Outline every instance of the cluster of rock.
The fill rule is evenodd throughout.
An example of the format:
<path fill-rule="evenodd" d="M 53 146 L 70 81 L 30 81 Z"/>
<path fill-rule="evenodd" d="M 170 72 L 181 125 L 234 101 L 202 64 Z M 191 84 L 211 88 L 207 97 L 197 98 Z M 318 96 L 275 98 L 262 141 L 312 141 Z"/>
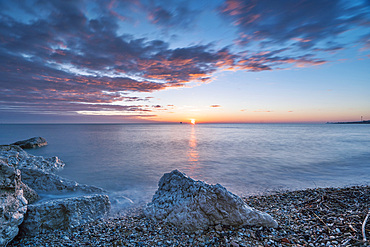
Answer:
<path fill-rule="evenodd" d="M 110 202 L 107 195 L 102 195 L 105 191 L 100 188 L 81 184 L 59 176 L 53 173 L 61 169 L 66 165 L 57 157 L 45 158 L 41 156 L 34 156 L 24 151 L 18 144 L 26 148 L 42 147 L 48 143 L 43 138 L 39 137 L 27 140 L 14 143 L 14 145 L 0 145 L 0 246 L 4 246 L 15 237 L 20 229 L 22 233 L 33 235 L 45 230 L 56 229 L 67 229 L 96 219 L 103 216 L 107 215 L 110 209 Z M 67 192 L 76 192 L 84 194 L 96 194 L 53 200 L 39 200 L 39 193 L 60 194 L 64 194 Z"/>
<path fill-rule="evenodd" d="M 35 235 L 45 230 L 62 229 L 69 229 L 107 215 L 110 210 L 111 204 L 109 199 L 104 190 L 93 186 L 83 185 L 71 180 L 59 176 L 53 173 L 63 168 L 65 164 L 57 157 L 46 158 L 29 154 L 22 149 L 18 144 L 26 148 L 32 148 L 47 145 L 46 140 L 40 137 L 14 143 L 18 145 L 0 145 L 0 246 L 5 246 L 20 232 L 27 235 Z M 177 170 L 163 175 L 159 182 L 159 187 L 152 200 L 143 210 L 146 217 L 175 225 L 178 229 L 188 232 L 193 232 L 206 229 L 213 226 L 225 225 L 230 226 L 256 225 L 274 228 L 278 226 L 277 222 L 268 214 L 250 207 L 239 197 L 228 191 L 220 184 L 210 185 L 200 181 L 195 181 Z M 48 193 L 52 195 L 69 193 L 86 194 L 81 196 L 50 200 L 40 200 L 38 193 Z"/>
<path fill-rule="evenodd" d="M 27 201 L 24 196 L 21 184 L 22 184 L 20 177 L 20 171 L 7 163 L 0 159 L 0 175 L 1 173 L 0 182 L 0 246 L 4 246 L 18 234 L 18 226 L 22 223 L 24 215 L 27 209 Z"/>
<path fill-rule="evenodd" d="M 257 225 L 275 228 L 279 225 L 269 214 L 259 211 L 250 207 L 239 197 L 226 190 L 221 184 L 214 185 L 210 185 L 203 182 L 193 180 L 177 170 L 175 170 L 170 173 L 165 173 L 158 183 L 159 187 L 152 200 L 144 210 L 144 214 L 148 217 L 161 221 L 170 223 L 187 232 L 194 232 L 200 230 L 204 230 L 211 226 L 220 225 L 238 226 L 249 225 Z"/>

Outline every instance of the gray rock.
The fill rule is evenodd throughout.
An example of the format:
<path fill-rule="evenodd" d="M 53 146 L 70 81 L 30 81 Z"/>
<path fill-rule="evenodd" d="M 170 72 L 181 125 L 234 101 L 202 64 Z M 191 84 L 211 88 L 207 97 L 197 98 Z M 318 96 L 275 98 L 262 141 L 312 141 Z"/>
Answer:
<path fill-rule="evenodd" d="M 20 185 L 23 191 L 23 195 L 29 204 L 33 203 L 40 199 L 39 195 L 36 192 L 36 191 L 31 188 L 27 185 L 22 182 L 21 183 Z"/>
<path fill-rule="evenodd" d="M 165 173 L 159 182 L 159 187 L 152 200 L 144 210 L 144 214 L 150 218 L 174 224 L 178 228 L 187 232 L 193 232 L 199 230 L 203 230 L 218 224 L 235 226 L 250 225 L 257 225 L 269 227 L 278 227 L 277 222 L 268 214 L 257 210 L 250 207 L 239 197 L 226 190 L 221 184 L 214 185 L 210 185 L 203 182 L 193 180 L 177 170 L 175 170 L 170 173 Z"/>
<path fill-rule="evenodd" d="M 41 137 L 34 137 L 26 140 L 18 141 L 10 145 L 16 145 L 24 149 L 28 149 L 40 147 L 48 145 L 47 141 L 43 138 Z"/>
<path fill-rule="evenodd" d="M 18 227 L 22 222 L 27 209 L 27 200 L 24 198 L 21 184 L 21 180 L 20 171 L 12 166 L 8 164 L 4 161 L 0 159 L 0 246 L 4 246 L 14 238 L 18 233 Z"/>
<path fill-rule="evenodd" d="M 38 192 L 50 192 L 56 194 L 64 193 L 69 192 L 95 193 L 105 193 L 106 191 L 100 188 L 93 186 L 82 184 L 80 184 L 75 181 L 64 178 L 52 173 L 45 172 L 41 170 L 29 169 L 24 168 L 21 169 L 22 173 L 22 181 Z"/>
<path fill-rule="evenodd" d="M 64 178 L 52 173 L 64 167 L 64 163 L 56 157 L 46 158 L 29 154 L 18 146 L 12 145 L 0 145 L 0 188 L 1 192 L 0 203 L 0 246 L 5 245 L 14 238 L 18 231 L 18 226 L 24 221 L 21 228 L 23 233 L 34 234 L 47 229 L 67 229 L 96 219 L 106 215 L 110 209 L 110 202 L 107 195 L 96 195 L 67 198 L 46 201 L 45 198 L 54 196 L 65 197 L 73 194 L 98 193 L 105 193 L 103 189 L 94 186 L 84 185 L 68 179 Z M 39 196 L 35 191 L 46 193 L 42 200 L 38 200 Z M 27 198 L 31 204 L 27 205 Z"/>
<path fill-rule="evenodd" d="M 66 165 L 57 157 L 45 158 L 41 156 L 34 156 L 26 152 L 18 146 L 10 145 L 0 145 L 0 159 L 7 160 L 8 163 L 19 169 L 22 173 L 22 180 L 26 185 L 39 192 L 52 192 L 54 193 L 71 192 L 100 193 L 105 193 L 106 191 L 98 187 L 80 184 L 76 182 L 59 176 L 52 173 L 63 168 Z M 33 192 L 26 190 L 32 194 L 26 194 L 32 197 Z"/>
<path fill-rule="evenodd" d="M 109 213 L 110 207 L 110 202 L 107 195 L 91 195 L 89 196 L 84 196 L 65 199 L 61 199 L 43 202 L 39 202 L 29 206 L 23 222 L 20 227 L 22 233 L 30 235 L 35 235 L 45 230 L 64 229 L 72 228 L 92 221 L 105 216 Z"/>
<path fill-rule="evenodd" d="M 12 145 L 0 145 L 0 159 L 7 160 L 8 164 L 10 164 L 19 169 L 25 168 L 30 169 L 40 170 L 46 172 L 53 172 L 57 171 L 61 169 L 65 166 L 65 163 L 55 156 L 53 157 L 45 158 L 41 156 L 36 156 L 29 154 L 22 149 L 18 146 Z"/>

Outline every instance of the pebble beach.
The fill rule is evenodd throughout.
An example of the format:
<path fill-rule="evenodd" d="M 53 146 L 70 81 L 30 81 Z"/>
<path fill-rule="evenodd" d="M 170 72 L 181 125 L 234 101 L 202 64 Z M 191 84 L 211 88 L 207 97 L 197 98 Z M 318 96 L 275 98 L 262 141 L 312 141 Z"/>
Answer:
<path fill-rule="evenodd" d="M 270 214 L 280 224 L 277 229 L 254 226 L 248 226 L 236 227 L 220 225 L 216 225 L 206 230 L 192 233 L 183 233 L 171 225 L 161 222 L 156 222 L 145 217 L 142 212 L 143 205 L 127 209 L 119 215 L 99 220 L 65 231 L 46 231 L 36 236 L 18 236 L 7 246 L 230 246 L 234 247 L 251 246 L 370 246 L 370 201 L 370 186 L 355 186 L 342 188 L 321 188 L 282 192 L 277 192 L 266 195 L 253 196 L 242 199 L 250 206 Z"/>

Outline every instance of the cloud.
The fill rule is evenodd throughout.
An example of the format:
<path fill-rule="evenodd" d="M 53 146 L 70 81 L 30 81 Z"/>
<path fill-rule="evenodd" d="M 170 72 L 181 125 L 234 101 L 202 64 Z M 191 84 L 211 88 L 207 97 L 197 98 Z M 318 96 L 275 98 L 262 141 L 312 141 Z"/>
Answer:
<path fill-rule="evenodd" d="M 206 82 L 217 69 L 217 64 L 222 57 L 217 51 L 211 50 L 211 45 L 184 47 L 186 48 L 169 49 L 169 44 L 160 40 L 135 39 L 129 35 L 117 35 L 118 28 L 116 16 L 103 16 L 97 19 L 88 18 L 82 7 L 72 2 L 57 1 L 47 2 L 35 2 L 37 7 L 50 9 L 50 14 L 39 18 L 35 12 L 31 13 L 28 8 L 24 8 L 37 19 L 24 22 L 15 18 L 3 10 L 0 15 L 0 40 L 1 44 L 0 55 L 0 76 L 1 80 L 0 95 L 3 109 L 8 104 L 13 104 L 12 111 L 23 107 L 28 109 L 47 110 L 53 106 L 58 111 L 110 109 L 114 110 L 117 106 L 113 104 L 121 101 L 130 102 L 149 100 L 138 97 L 126 97 L 126 93 L 145 92 L 151 92 L 172 87 L 181 87 L 191 81 Z M 124 111 L 137 111 L 136 107 L 126 107 Z"/>
<path fill-rule="evenodd" d="M 233 22 L 240 32 L 239 37 L 236 41 L 238 45 L 249 45 L 253 43 L 257 43 L 262 47 L 278 45 L 285 45 L 300 51 L 309 50 L 316 48 L 320 48 L 325 42 L 334 40 L 342 33 L 357 27 L 361 27 L 368 30 L 369 26 L 370 10 L 367 1 L 360 1 L 352 2 L 337 0 L 283 0 L 279 1 L 271 0 L 226 0 L 219 10 L 220 15 Z"/>
<path fill-rule="evenodd" d="M 248 56 L 233 54 L 226 48 L 215 50 L 212 44 L 191 46 L 182 48 L 170 49 L 168 43 L 158 40 L 135 39 L 128 35 L 117 35 L 116 30 L 117 26 L 115 20 L 107 18 L 95 19 L 89 19 L 72 4 L 70 11 L 53 13 L 46 18 L 28 23 L 23 23 L 3 14 L 0 28 L 2 49 L 1 50 L 0 68 L 1 84 L 0 93 L 3 102 L 22 102 L 26 105 L 30 102 L 48 102 L 58 104 L 56 109 L 75 110 L 80 107 L 84 109 L 88 106 L 74 103 L 96 103 L 96 109 L 115 109 L 113 103 L 123 101 L 130 102 L 146 100 L 138 97 L 128 97 L 124 95 L 128 92 L 151 92 L 172 87 L 181 87 L 188 82 L 195 81 L 205 82 L 209 81 L 213 73 L 221 68 L 231 68 L 255 71 L 267 70 L 277 65 L 285 63 L 315 63 L 315 61 L 307 57 L 296 58 L 276 57 L 274 52 L 258 55 Z M 136 107 L 125 109 L 131 112 Z M 37 109 L 41 110 L 42 106 L 38 105 Z M 56 7 L 53 11 L 60 11 Z M 101 103 L 110 104 L 102 106 Z"/>
<path fill-rule="evenodd" d="M 327 61 L 323 59 L 315 58 L 312 54 L 308 54 L 300 56 L 295 56 L 283 54 L 287 49 L 280 49 L 273 51 L 267 51 L 258 53 L 246 54 L 242 55 L 237 59 L 233 68 L 241 70 L 245 70 L 253 72 L 256 72 L 281 68 L 291 65 L 298 67 L 303 67 L 319 65 L 325 64 Z"/>
<path fill-rule="evenodd" d="M 365 51 L 370 50 L 370 31 L 369 33 L 361 37 L 360 41 L 363 45 L 360 50 L 363 51 Z"/>
<path fill-rule="evenodd" d="M 266 49 L 262 52 L 250 51 L 237 52 L 231 47 L 216 47 L 213 43 L 174 47 L 168 42 L 160 39 L 138 38 L 124 32 L 121 27 L 122 22 L 135 23 L 134 15 L 141 16 L 134 11 L 143 11 L 150 16 L 150 21 L 162 28 L 193 28 L 201 11 L 191 8 L 187 2 L 174 4 L 166 1 L 129 1 L 94 2 L 88 1 L 1 1 L 0 13 L 0 111 L 21 111 L 51 113 L 91 112 L 106 113 L 110 111 L 133 113 L 146 113 L 160 109 L 168 109 L 142 105 L 142 101 L 150 103 L 151 97 L 141 97 L 132 95 L 138 93 L 149 93 L 175 87 L 182 87 L 191 82 L 205 83 L 211 81 L 213 74 L 220 70 L 245 70 L 253 72 L 277 69 L 288 66 L 301 66 L 321 65 L 327 61 L 315 57 L 311 51 L 298 55 L 290 53 L 290 49 Z M 225 2 L 221 10 L 222 15 L 233 20 L 243 33 L 241 42 L 248 40 L 263 40 L 268 43 L 291 41 L 301 45 L 299 49 L 304 49 L 307 45 L 312 46 L 320 40 L 320 36 L 331 32 L 335 35 L 346 28 L 335 27 L 340 21 L 332 21 L 322 28 L 310 29 L 305 25 L 299 35 L 292 36 L 292 25 L 277 12 L 282 11 L 279 5 L 275 12 L 273 0 L 266 10 L 259 6 L 259 1 L 252 5 L 247 2 L 233 0 Z M 357 14 L 345 19 L 356 25 L 366 25 Z M 292 15 L 292 22 L 296 25 L 307 16 Z M 329 17 L 337 16 L 339 5 L 335 4 L 336 8 L 329 13 Z M 336 43 L 331 43 L 331 50 L 338 50 L 342 47 Z M 272 12 L 270 25 L 267 25 L 267 10 Z M 298 12 L 303 14 L 302 6 L 297 5 Z M 325 20 L 321 16 L 316 22 L 321 24 Z M 307 3 L 308 9 L 314 11 L 312 5 Z M 358 9 L 362 6 L 352 7 Z"/>
<path fill-rule="evenodd" d="M 217 108 L 221 107 L 221 105 L 215 104 L 214 105 L 210 105 L 211 108 Z"/>
<path fill-rule="evenodd" d="M 268 110 L 256 110 L 252 112 L 259 113 L 270 113 L 274 111 Z"/>
<path fill-rule="evenodd" d="M 198 9 L 192 9 L 189 5 L 187 1 L 179 2 L 167 1 L 163 1 L 154 1 L 150 2 L 145 9 L 148 14 L 148 18 L 150 22 L 157 25 L 162 28 L 173 28 L 190 29 L 196 25 L 196 21 L 199 17 L 202 11 Z"/>

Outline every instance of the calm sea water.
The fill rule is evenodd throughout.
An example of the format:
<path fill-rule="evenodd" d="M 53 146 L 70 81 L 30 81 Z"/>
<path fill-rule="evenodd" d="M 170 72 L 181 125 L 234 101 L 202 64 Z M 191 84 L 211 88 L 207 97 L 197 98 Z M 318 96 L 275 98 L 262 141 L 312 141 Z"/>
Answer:
<path fill-rule="evenodd" d="M 59 175 L 87 184 L 99 186 L 119 195 L 123 195 L 137 201 L 142 200 L 149 201 L 156 190 L 158 181 L 163 174 L 174 169 L 178 169 L 195 179 L 202 180 L 212 184 L 219 183 L 238 195 L 258 194 L 275 190 L 297 189 L 318 187 L 369 184 L 370 180 L 370 125 L 287 124 L 199 124 L 194 126 L 185 124 L 63 124 L 48 124 L 44 125 L 0 125 L 0 144 L 6 144 L 36 136 L 41 136 L 47 139 L 49 146 L 27 151 L 32 154 L 46 156 L 59 156 L 67 165 Z"/>

